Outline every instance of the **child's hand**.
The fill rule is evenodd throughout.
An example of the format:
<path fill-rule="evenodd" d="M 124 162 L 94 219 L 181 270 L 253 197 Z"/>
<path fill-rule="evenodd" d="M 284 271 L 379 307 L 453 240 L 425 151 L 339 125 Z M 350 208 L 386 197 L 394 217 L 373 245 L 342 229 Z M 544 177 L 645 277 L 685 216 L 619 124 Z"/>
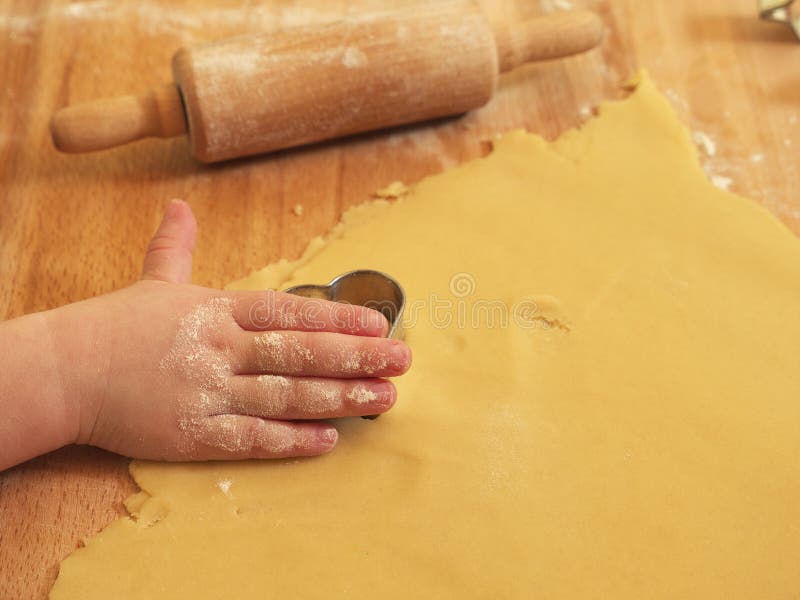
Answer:
<path fill-rule="evenodd" d="M 337 430 L 321 419 L 376 414 L 387 411 L 395 403 L 395 388 L 385 377 L 400 375 L 410 367 L 410 351 L 404 343 L 383 338 L 389 325 L 381 314 L 370 309 L 301 298 L 276 292 L 225 292 L 189 285 L 195 223 L 187 204 L 173 201 L 147 252 L 143 280 L 118 292 L 44 313 L 59 381 L 58 394 L 63 398 L 66 441 L 94 445 L 137 458 L 176 460 L 240 459 L 315 455 L 329 451 L 337 441 Z"/>

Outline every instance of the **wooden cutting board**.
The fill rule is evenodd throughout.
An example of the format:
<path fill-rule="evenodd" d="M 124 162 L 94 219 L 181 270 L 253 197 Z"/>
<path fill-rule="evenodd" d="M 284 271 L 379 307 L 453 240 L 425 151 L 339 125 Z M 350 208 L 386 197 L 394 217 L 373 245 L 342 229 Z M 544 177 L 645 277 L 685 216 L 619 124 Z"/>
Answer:
<path fill-rule="evenodd" d="M 527 67 L 503 77 L 497 96 L 487 107 L 466 117 L 210 167 L 192 161 L 183 140 L 148 141 L 98 154 L 75 156 L 58 155 L 48 139 L 47 122 L 53 110 L 68 103 L 142 90 L 169 79 L 170 57 L 180 45 L 233 34 L 319 21 L 399 3 L 386 0 L 317 0 L 302 2 L 219 0 L 83 0 L 0 0 L 0 297 L 0 317 L 7 318 L 54 307 L 123 287 L 138 278 L 142 254 L 168 199 L 181 196 L 193 206 L 200 228 L 194 271 L 195 283 L 218 287 L 280 257 L 297 257 L 311 237 L 326 232 L 346 209 L 392 181 L 412 182 L 482 154 L 493 133 L 523 127 L 551 139 L 586 120 L 599 101 L 622 96 L 621 84 L 640 66 L 645 66 L 698 138 L 701 159 L 716 182 L 763 204 L 800 235 L 800 70 L 800 47 L 787 29 L 757 21 L 754 0 L 674 0 L 670 2 L 546 0 L 481 2 L 491 15 L 533 14 L 575 6 L 596 9 L 608 24 L 609 36 L 603 47 L 579 58 Z M 44 598 L 56 575 L 58 562 L 85 539 L 125 512 L 120 502 L 136 489 L 127 475 L 127 459 L 94 449 L 71 446 L 0 474 L 0 598 Z M 302 216 L 292 211 L 300 203 Z"/>

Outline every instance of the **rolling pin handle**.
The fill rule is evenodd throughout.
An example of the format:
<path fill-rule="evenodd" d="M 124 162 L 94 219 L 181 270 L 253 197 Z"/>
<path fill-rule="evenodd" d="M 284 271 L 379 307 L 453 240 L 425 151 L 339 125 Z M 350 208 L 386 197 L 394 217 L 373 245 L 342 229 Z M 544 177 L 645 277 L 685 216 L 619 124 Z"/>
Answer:
<path fill-rule="evenodd" d="M 576 10 L 552 14 L 517 23 L 495 23 L 493 27 L 497 49 L 500 73 L 506 72 L 529 62 L 560 58 L 583 52 L 593 48 L 601 42 L 605 32 L 602 20 L 593 12 L 582 10 Z"/>
<path fill-rule="evenodd" d="M 50 128 L 54 144 L 62 152 L 79 153 L 106 149 L 147 137 L 173 137 L 186 132 L 187 126 L 179 90 L 175 84 L 167 84 L 153 89 L 141 96 L 124 96 L 69 106 L 56 112 L 50 122 Z"/>

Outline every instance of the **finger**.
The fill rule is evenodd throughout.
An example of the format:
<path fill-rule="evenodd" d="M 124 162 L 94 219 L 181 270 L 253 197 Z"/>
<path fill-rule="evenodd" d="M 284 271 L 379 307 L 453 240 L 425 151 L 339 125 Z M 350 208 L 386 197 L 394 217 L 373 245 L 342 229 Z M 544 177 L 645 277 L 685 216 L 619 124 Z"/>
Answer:
<path fill-rule="evenodd" d="M 410 349 L 403 342 L 391 339 L 322 332 L 269 331 L 262 333 L 245 332 L 234 338 L 232 349 L 234 374 L 265 374 L 296 375 L 312 377 L 355 378 L 388 377 L 400 375 L 407 371 L 411 362 Z"/>
<path fill-rule="evenodd" d="M 172 200 L 166 208 L 161 224 L 149 244 L 144 261 L 142 278 L 178 283 L 187 283 L 191 280 L 192 260 L 192 253 L 194 249 L 197 225 L 196 221 L 188 204 L 181 200 Z"/>
<path fill-rule="evenodd" d="M 349 380 L 318 378 L 288 377 L 277 375 L 235 376 L 231 381 L 232 400 L 229 407 L 232 412 L 260 417 L 293 420 L 326 419 L 354 416 L 376 415 L 388 411 L 396 402 L 396 389 L 390 381 L 383 379 L 357 379 Z"/>
<path fill-rule="evenodd" d="M 323 422 L 301 423 L 278 421 L 243 415 L 224 414 L 204 418 L 198 425 L 198 430 L 190 433 L 194 435 L 196 443 L 192 458 L 196 460 L 233 460 L 259 458 L 279 458 L 313 456 L 329 452 L 336 444 L 338 437 L 337 429 Z"/>
<path fill-rule="evenodd" d="M 379 311 L 362 306 L 341 303 L 316 299 L 311 299 L 285 293 L 268 290 L 261 292 L 241 292 L 235 294 L 234 318 L 243 329 L 253 331 L 281 330 L 322 331 L 381 337 L 387 334 L 389 326 L 385 317 Z"/>

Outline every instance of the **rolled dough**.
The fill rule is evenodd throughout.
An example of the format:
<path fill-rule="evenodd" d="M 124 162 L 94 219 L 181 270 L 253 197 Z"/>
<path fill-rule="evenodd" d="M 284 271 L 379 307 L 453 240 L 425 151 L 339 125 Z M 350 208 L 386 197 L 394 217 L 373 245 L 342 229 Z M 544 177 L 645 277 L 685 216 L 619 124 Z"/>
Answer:
<path fill-rule="evenodd" d="M 324 458 L 238 464 L 132 464 L 131 472 L 144 491 L 127 502 L 134 516 L 117 521 L 64 561 L 51 598 L 520 598 L 726 598 L 791 598 L 800 592 L 800 240 L 754 203 L 711 186 L 701 168 L 688 133 L 646 77 L 628 99 L 603 106 L 597 119 L 551 143 L 520 131 L 503 136 L 490 156 L 422 181 L 397 203 L 376 202 L 351 210 L 328 240 L 315 242 L 300 262 L 278 264 L 231 286 L 252 289 L 325 281 L 352 268 L 376 268 L 390 273 L 403 283 L 409 296 L 407 339 L 416 354 L 413 370 L 399 381 L 400 402 L 392 412 L 373 422 L 356 419 L 341 422 L 339 448 Z"/>

